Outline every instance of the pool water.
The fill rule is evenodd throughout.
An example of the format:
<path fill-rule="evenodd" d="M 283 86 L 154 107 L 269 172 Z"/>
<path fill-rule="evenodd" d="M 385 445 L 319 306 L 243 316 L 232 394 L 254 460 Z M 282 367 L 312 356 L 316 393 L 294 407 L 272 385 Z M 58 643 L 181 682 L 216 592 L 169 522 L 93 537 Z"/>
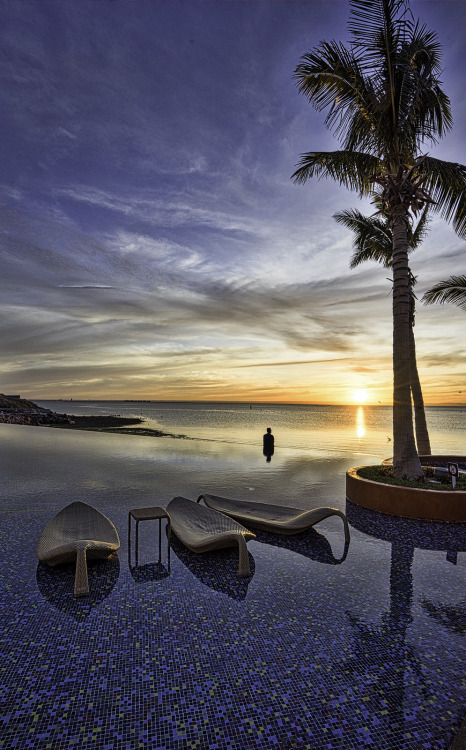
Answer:
<path fill-rule="evenodd" d="M 228 750 L 308 748 L 314 750 L 358 750 L 369 746 L 378 750 L 447 750 L 465 716 L 466 525 L 410 521 L 367 511 L 344 499 L 344 472 L 358 461 L 358 444 L 327 437 L 314 447 L 278 448 L 269 465 L 251 443 L 151 438 L 0 425 L 3 462 L 0 583 L 1 624 L 0 639 L 1 748 L 146 750 Z M 237 578 L 237 553 L 229 549 L 196 556 L 174 538 L 169 571 L 165 536 L 162 540 L 162 563 L 158 564 L 158 521 L 140 522 L 139 558 L 128 557 L 128 509 L 149 505 L 166 505 L 175 494 L 195 499 L 202 491 L 305 507 L 331 505 L 346 511 L 352 538 L 347 548 L 340 518 L 329 518 L 307 533 L 289 537 L 261 532 L 248 544 L 252 577 Z M 116 558 L 89 564 L 90 597 L 73 598 L 74 567 L 51 568 L 37 561 L 34 548 L 44 526 L 62 506 L 77 499 L 89 502 L 113 520 L 122 545 Z"/>

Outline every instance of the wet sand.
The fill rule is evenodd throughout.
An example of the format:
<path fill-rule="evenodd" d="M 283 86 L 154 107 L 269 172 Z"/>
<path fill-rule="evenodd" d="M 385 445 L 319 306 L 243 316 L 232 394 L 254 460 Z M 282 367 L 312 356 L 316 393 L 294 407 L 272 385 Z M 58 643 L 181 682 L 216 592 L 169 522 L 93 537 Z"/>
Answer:
<path fill-rule="evenodd" d="M 137 427 L 131 427 L 128 425 L 139 425 L 144 423 L 145 419 L 134 417 L 104 416 L 85 416 L 67 415 L 70 421 L 57 424 L 49 425 L 56 428 L 103 432 L 127 434 L 134 434 L 139 436 L 162 437 L 167 437 L 183 439 L 189 439 L 186 435 L 174 434 L 151 428 Z"/>

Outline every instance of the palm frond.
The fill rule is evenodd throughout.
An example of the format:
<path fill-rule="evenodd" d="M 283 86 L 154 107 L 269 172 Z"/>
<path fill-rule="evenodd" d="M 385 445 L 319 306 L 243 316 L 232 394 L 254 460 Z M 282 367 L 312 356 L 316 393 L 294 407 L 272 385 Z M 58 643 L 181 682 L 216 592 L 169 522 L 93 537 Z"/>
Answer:
<path fill-rule="evenodd" d="M 350 268 L 354 268 L 366 261 L 373 260 L 380 263 L 387 268 L 391 267 L 393 250 L 393 235 L 386 218 L 380 218 L 376 215 L 366 216 L 356 209 L 347 209 L 332 215 L 336 222 L 353 231 L 353 243 L 354 253 L 350 261 Z M 422 242 L 427 232 L 429 207 L 426 206 L 414 230 L 409 232 L 409 253 L 413 252 Z M 372 202 L 377 205 L 382 205 L 380 195 L 376 193 Z"/>
<path fill-rule="evenodd" d="M 387 219 L 386 212 L 386 203 L 384 202 L 380 193 L 375 193 L 370 202 L 375 206 L 376 210 L 376 214 L 381 216 Z"/>
<path fill-rule="evenodd" d="M 314 50 L 303 56 L 294 74 L 299 89 L 317 110 L 328 110 L 325 123 L 340 141 L 344 150 L 357 150 L 380 155 L 393 154 L 393 148 L 406 159 L 412 158 L 426 141 L 434 144 L 452 125 L 450 102 L 440 87 L 440 47 L 436 35 L 418 22 L 407 23 L 408 5 L 406 0 L 350 0 L 352 12 L 350 26 L 355 42 L 351 50 L 336 41 L 323 42 Z"/>
<path fill-rule="evenodd" d="M 371 80 L 362 75 L 357 60 L 351 51 L 347 50 L 342 44 L 332 41 L 323 43 L 315 50 L 303 55 L 294 73 L 298 88 L 318 111 L 328 108 L 325 124 L 334 129 L 334 133 L 338 138 L 341 133 L 353 132 L 353 139 L 358 145 L 369 140 L 374 126 L 374 93 Z M 357 126 L 351 125 L 354 117 L 358 118 Z"/>
<path fill-rule="evenodd" d="M 429 207 L 426 207 L 423 212 L 415 228 L 413 229 L 410 240 L 410 247 L 414 250 L 418 248 L 422 243 L 426 236 L 428 231 L 428 227 L 430 219 L 429 214 Z"/>
<path fill-rule="evenodd" d="M 332 178 L 349 189 L 358 191 L 359 196 L 370 195 L 372 191 L 372 178 L 379 168 L 379 159 L 369 154 L 350 151 L 337 151 L 333 152 L 310 152 L 302 154 L 298 167 L 292 176 L 294 182 L 300 184 L 315 176 L 319 178 Z"/>
<path fill-rule="evenodd" d="M 419 176 L 423 188 L 433 201 L 433 209 L 440 213 L 448 221 L 452 221 L 453 227 L 459 236 L 466 237 L 466 166 L 458 163 L 448 162 L 425 155 L 416 166 L 416 172 Z"/>
<path fill-rule="evenodd" d="M 367 217 L 356 209 L 349 209 L 336 213 L 333 217 L 338 223 L 353 231 L 353 247 L 355 251 L 350 261 L 350 268 L 354 268 L 366 261 L 371 260 L 377 261 L 387 268 L 391 266 L 392 256 L 392 234 L 385 222 L 375 217 Z"/>
<path fill-rule="evenodd" d="M 396 63 L 395 88 L 398 126 L 400 141 L 404 145 L 404 149 L 414 153 L 427 140 L 434 143 L 452 127 L 452 120 L 450 100 L 441 89 L 439 77 L 441 72 L 440 61 L 440 47 L 436 33 L 429 30 L 417 21 L 410 37 L 400 49 Z"/>
<path fill-rule="evenodd" d="M 418 20 L 411 25 L 411 29 L 402 46 L 403 54 L 407 54 L 407 57 L 413 67 L 420 72 L 421 76 L 427 70 L 436 76 L 442 72 L 441 52 L 442 48 L 438 38 L 437 32 L 428 29 L 426 25 Z"/>
<path fill-rule="evenodd" d="M 447 279 L 436 284 L 424 294 L 422 300 L 425 304 L 442 303 L 452 303 L 458 306 L 462 309 L 466 311 L 466 276 L 452 276 Z"/>
<path fill-rule="evenodd" d="M 367 66 L 371 68 L 380 66 L 385 67 L 386 63 L 394 56 L 407 30 L 406 21 L 406 15 L 408 8 L 406 0 L 350 0 L 350 20 L 348 26 L 354 40 L 354 46 L 363 53 Z"/>

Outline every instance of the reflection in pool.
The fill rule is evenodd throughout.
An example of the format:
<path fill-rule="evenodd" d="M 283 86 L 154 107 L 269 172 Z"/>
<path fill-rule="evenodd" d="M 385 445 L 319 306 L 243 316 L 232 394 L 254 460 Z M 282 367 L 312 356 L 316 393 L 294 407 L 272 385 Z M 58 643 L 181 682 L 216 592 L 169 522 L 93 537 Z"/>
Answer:
<path fill-rule="evenodd" d="M 120 569 L 119 555 L 115 554 L 106 560 L 88 560 L 88 571 L 89 595 L 82 597 L 74 597 L 75 563 L 59 565 L 53 567 L 43 562 L 38 562 L 36 577 L 38 589 L 42 595 L 52 606 L 79 621 L 87 618 L 93 609 L 109 596 L 118 581 Z"/>
<path fill-rule="evenodd" d="M 238 548 L 228 548 L 200 554 L 193 552 L 186 547 L 173 534 L 171 547 L 179 559 L 200 582 L 214 590 L 222 593 L 233 599 L 240 601 L 246 598 L 249 585 L 253 578 L 255 570 L 255 563 L 253 555 L 248 552 L 251 575 L 246 577 L 238 577 Z"/>

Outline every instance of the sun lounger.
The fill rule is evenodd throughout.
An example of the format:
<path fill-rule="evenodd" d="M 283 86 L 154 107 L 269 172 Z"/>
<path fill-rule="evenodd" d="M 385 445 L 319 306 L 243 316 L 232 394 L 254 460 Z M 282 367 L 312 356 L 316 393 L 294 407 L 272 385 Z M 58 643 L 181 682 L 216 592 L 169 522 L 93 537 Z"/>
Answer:
<path fill-rule="evenodd" d="M 349 527 L 345 514 L 340 510 L 329 507 L 321 507 L 305 511 L 300 509 L 262 503 L 236 500 L 208 494 L 199 495 L 198 504 L 202 498 L 207 507 L 227 515 L 248 527 L 287 535 L 296 534 L 306 530 L 323 520 L 334 515 L 341 517 L 344 523 L 345 539 L 348 543 L 350 538 Z"/>
<path fill-rule="evenodd" d="M 196 503 L 184 497 L 175 497 L 168 505 L 166 510 L 170 517 L 172 531 L 181 542 L 193 552 L 200 553 L 223 548 L 238 546 L 239 557 L 238 576 L 250 576 L 249 560 L 246 543 L 256 535 L 226 515 Z"/>
<path fill-rule="evenodd" d="M 109 519 L 97 510 L 83 502 L 78 501 L 72 503 L 64 508 L 50 521 L 44 529 L 39 540 L 36 552 L 38 558 L 52 566 L 62 563 L 76 560 L 74 595 L 80 596 L 89 594 L 87 567 L 87 558 L 107 558 L 120 547 L 120 541 L 115 527 Z"/>

